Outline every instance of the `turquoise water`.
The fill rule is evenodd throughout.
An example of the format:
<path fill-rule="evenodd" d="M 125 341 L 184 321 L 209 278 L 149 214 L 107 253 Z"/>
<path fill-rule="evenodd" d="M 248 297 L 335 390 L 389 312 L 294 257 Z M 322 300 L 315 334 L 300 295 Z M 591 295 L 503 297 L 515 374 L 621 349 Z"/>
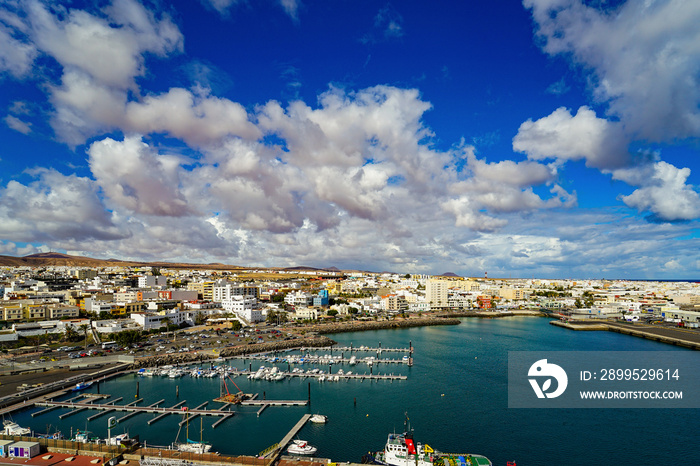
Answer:
<path fill-rule="evenodd" d="M 417 439 L 442 451 L 484 454 L 497 466 L 516 459 L 518 465 L 601 465 L 700 464 L 700 452 L 693 448 L 698 433 L 696 409 L 507 409 L 507 351 L 585 350 L 686 351 L 672 346 L 609 332 L 576 332 L 549 325 L 546 318 L 515 317 L 499 319 L 464 319 L 461 325 L 377 331 L 332 335 L 340 345 L 406 347 L 410 340 L 415 348 L 415 366 L 380 365 L 372 370 L 408 375 L 408 381 L 348 381 L 320 383 L 310 379 L 290 379 L 280 382 L 254 381 L 239 377 L 233 380 L 244 392 L 264 394 L 269 399 L 306 399 L 310 382 L 312 404 L 308 407 L 270 407 L 257 418 L 255 407 L 235 407 L 237 415 L 212 430 L 216 418 L 204 417 L 202 437 L 221 453 L 254 455 L 281 439 L 304 413 L 323 413 L 330 417 L 327 425 L 306 424 L 298 436 L 319 448 L 317 455 L 339 461 L 358 461 L 364 452 L 381 449 L 389 431 L 401 431 L 407 411 Z M 142 378 L 130 375 L 101 384 L 100 392 L 124 397 L 123 404 L 134 399 L 138 382 L 143 407 L 164 398 L 166 407 L 185 399 L 191 408 L 210 400 L 209 409 L 221 406 L 210 401 L 219 395 L 219 379 L 190 379 Z M 65 433 L 84 427 L 105 438 L 108 414 L 88 423 L 85 419 L 96 411 L 87 411 L 58 421 L 61 409 L 33 418 L 26 412 L 15 415 L 15 421 L 39 431 L 58 428 Z M 154 445 L 168 445 L 177 437 L 178 429 L 174 416 L 146 425 L 152 415 L 140 414 L 118 425 L 112 434 L 127 431 Z M 191 422 L 189 438 L 199 439 L 200 420 Z M 365 364 L 342 366 L 345 371 L 370 372 Z M 231 361 L 231 365 L 247 369 L 249 362 Z M 382 357 L 401 358 L 401 354 L 384 353 Z M 262 363 L 253 361 L 254 370 Z"/>

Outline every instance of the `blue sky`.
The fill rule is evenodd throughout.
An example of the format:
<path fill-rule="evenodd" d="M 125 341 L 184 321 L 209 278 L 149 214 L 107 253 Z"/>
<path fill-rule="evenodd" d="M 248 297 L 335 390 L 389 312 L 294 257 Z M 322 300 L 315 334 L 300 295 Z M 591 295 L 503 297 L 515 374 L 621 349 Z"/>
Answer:
<path fill-rule="evenodd" d="M 698 137 L 700 133 L 700 3 L 680 0 L 619 2 L 567 0 L 403 2 L 276 0 L 205 0 L 185 2 L 58 2 L 6 0 L 0 6 L 0 254 L 22 255 L 51 250 L 95 257 L 274 266 L 303 265 L 423 273 L 453 272 L 475 276 L 590 278 L 698 278 L 699 258 Z"/>

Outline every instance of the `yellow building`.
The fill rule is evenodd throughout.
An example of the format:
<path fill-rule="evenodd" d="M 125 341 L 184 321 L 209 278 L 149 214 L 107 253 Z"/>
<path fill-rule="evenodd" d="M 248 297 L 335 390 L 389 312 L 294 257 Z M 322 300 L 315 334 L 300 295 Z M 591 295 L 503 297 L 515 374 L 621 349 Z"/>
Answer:
<path fill-rule="evenodd" d="M 2 312 L 3 320 L 8 321 L 21 321 L 24 317 L 22 307 L 19 305 L 14 305 L 10 306 L 6 306 L 2 308 Z"/>
<path fill-rule="evenodd" d="M 46 306 L 42 304 L 43 305 L 25 305 L 23 309 L 23 316 L 25 320 L 45 320 L 47 313 Z"/>

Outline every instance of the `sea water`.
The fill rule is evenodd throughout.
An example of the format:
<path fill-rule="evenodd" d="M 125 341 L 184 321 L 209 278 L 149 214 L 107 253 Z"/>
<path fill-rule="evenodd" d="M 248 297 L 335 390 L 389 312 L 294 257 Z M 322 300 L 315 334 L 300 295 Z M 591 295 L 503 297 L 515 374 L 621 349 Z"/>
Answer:
<path fill-rule="evenodd" d="M 182 416 L 169 416 L 148 426 L 147 421 L 156 415 L 140 413 L 112 429 L 112 435 L 126 431 L 151 445 L 170 445 L 176 438 L 208 441 L 219 453 L 255 455 L 280 440 L 306 412 L 328 415 L 328 424 L 307 424 L 297 436 L 318 447 L 317 456 L 357 463 L 365 452 L 383 449 L 388 432 L 403 432 L 407 417 L 416 439 L 440 451 L 484 454 L 498 466 L 514 460 L 520 465 L 592 465 L 700 464 L 700 451 L 696 448 L 698 409 L 508 409 L 507 404 L 507 371 L 508 351 L 559 351 L 563 350 L 626 351 L 690 351 L 617 333 L 573 331 L 549 325 L 547 318 L 515 317 L 497 319 L 463 319 L 460 325 L 374 331 L 330 335 L 341 346 L 402 347 L 414 346 L 414 367 L 398 364 L 375 364 L 371 371 L 407 375 L 407 380 L 386 381 L 352 380 L 322 383 L 310 378 L 291 378 L 278 382 L 249 380 L 242 376 L 227 382 L 229 392 L 259 393 L 259 398 L 305 400 L 311 392 L 311 405 L 300 407 L 268 407 L 258 418 L 257 407 L 231 407 L 237 414 L 213 429 L 217 417 L 202 417 L 178 429 Z M 134 400 L 138 389 L 141 407 L 166 399 L 160 406 L 170 407 L 185 399 L 191 409 L 209 400 L 208 409 L 216 409 L 222 405 L 212 401 L 222 390 L 221 380 L 185 377 L 176 379 L 127 375 L 100 384 L 100 393 L 124 397 L 120 405 Z M 107 434 L 107 419 L 111 416 L 121 417 L 127 413 L 112 413 L 88 422 L 86 418 L 97 412 L 91 409 L 58 421 L 58 415 L 68 410 L 58 409 L 32 419 L 29 410 L 16 415 L 14 420 L 39 432 L 58 429 L 67 435 L 71 429 L 87 429 L 104 438 Z M 360 362 L 356 365 L 295 366 L 306 370 L 315 367 L 335 373 L 340 369 L 369 374 L 369 366 Z M 231 360 L 229 364 L 240 369 L 272 365 L 268 362 Z M 401 358 L 403 353 L 382 352 L 381 358 Z M 358 358 L 378 355 L 372 352 L 355 352 Z M 278 363 L 279 368 L 287 370 L 287 364 Z M 94 385 L 88 392 L 97 393 Z"/>

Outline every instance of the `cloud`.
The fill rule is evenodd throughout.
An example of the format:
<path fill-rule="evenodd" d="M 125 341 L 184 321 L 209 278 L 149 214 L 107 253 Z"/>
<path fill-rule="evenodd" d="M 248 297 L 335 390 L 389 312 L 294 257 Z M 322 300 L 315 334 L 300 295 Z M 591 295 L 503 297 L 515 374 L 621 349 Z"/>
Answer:
<path fill-rule="evenodd" d="M 65 68 L 77 68 L 105 85 L 123 89 L 134 87 L 133 78 L 145 74 L 143 54 L 147 52 L 162 56 L 174 51 L 181 51 L 183 46 L 183 36 L 165 13 L 158 19 L 135 0 L 114 0 L 99 16 L 80 10 L 68 10 L 62 19 L 46 9 L 39 1 L 28 1 L 27 19 L 30 26 L 30 35 L 39 49 L 55 58 Z"/>
<path fill-rule="evenodd" d="M 700 34 L 697 25 L 700 20 L 700 3 L 680 0 L 664 0 L 645 2 L 625 2 L 614 8 L 589 6 L 578 0 L 524 0 L 525 7 L 530 8 L 537 28 L 536 33 L 544 51 L 549 54 L 567 56 L 587 74 L 594 99 L 607 105 L 608 119 L 600 118 L 588 107 L 581 107 L 574 117 L 563 107 L 544 118 L 523 123 L 513 141 L 513 150 L 525 152 L 531 160 L 555 159 L 559 164 L 569 160 L 585 160 L 587 166 L 596 168 L 636 188 L 632 194 L 618 196 L 629 207 L 652 214 L 646 218 L 653 221 L 683 221 L 700 217 L 700 204 L 696 188 L 686 183 L 691 171 L 660 161 L 658 154 L 651 156 L 645 149 L 630 155 L 628 148 L 633 142 L 636 148 L 648 142 L 674 143 L 680 139 L 700 137 Z"/>
<path fill-rule="evenodd" d="M 139 136 L 130 136 L 120 142 L 109 138 L 93 143 L 88 150 L 90 169 L 104 192 L 110 205 L 124 208 L 131 212 L 148 215 L 169 216 L 182 216 L 191 212 L 179 189 L 179 174 L 181 162 L 177 157 L 157 154 L 141 141 Z"/>
<path fill-rule="evenodd" d="M 627 1 L 615 8 L 597 9 L 578 0 L 524 0 L 525 7 L 531 9 L 537 28 L 537 34 L 544 51 L 552 55 L 565 54 L 592 74 L 591 85 L 596 99 L 609 105 L 608 113 L 621 121 L 629 134 L 641 139 L 652 141 L 672 141 L 676 138 L 700 137 L 700 49 L 697 45 L 700 41 L 700 3 L 682 0 Z"/>
<path fill-rule="evenodd" d="M 36 179 L 26 186 L 14 180 L 7 183 L 6 187 L 0 190 L 0 237 L 11 241 L 32 242 L 41 242 L 61 240 L 68 238 L 79 240 L 90 238 L 97 238 L 101 240 L 116 240 L 124 238 L 124 234 L 118 231 L 97 195 L 95 183 L 88 178 L 72 175 L 66 176 L 52 169 L 38 169 L 29 173 Z"/>
<path fill-rule="evenodd" d="M 700 195 L 690 186 L 685 183 L 690 174 L 690 169 L 686 168 L 680 169 L 663 161 L 659 161 L 636 170 L 621 170 L 613 173 L 613 177 L 631 183 L 636 183 L 642 186 L 629 195 L 619 197 L 628 206 L 643 211 L 651 212 L 658 220 L 667 221 L 692 220 L 700 217 Z"/>
<path fill-rule="evenodd" d="M 200 0 L 202 4 L 217 11 L 221 15 L 225 17 L 229 15 L 231 9 L 241 3 L 241 0 Z M 300 0 L 275 0 L 283 9 L 288 16 L 294 21 L 298 21 L 298 11 L 301 4 Z"/>
<path fill-rule="evenodd" d="M 382 30 L 385 38 L 397 38 L 404 35 L 403 28 L 403 18 L 393 6 L 388 5 L 379 11 L 375 17 L 375 28 Z"/>
<path fill-rule="evenodd" d="M 31 123 L 25 122 L 16 117 L 11 115 L 7 115 L 4 120 L 8 127 L 17 131 L 23 134 L 28 134 L 32 131 L 31 128 Z"/>
<path fill-rule="evenodd" d="M 23 78 L 29 75 L 34 61 L 37 55 L 37 51 L 34 45 L 18 39 L 14 37 L 19 31 L 6 26 L 0 22 L 0 73 L 7 72 L 16 78 Z"/>
<path fill-rule="evenodd" d="M 531 160 L 557 159 L 562 162 L 569 160 L 585 160 L 587 166 L 600 169 L 612 169 L 624 166 L 632 162 L 626 147 L 629 142 L 620 125 L 605 119 L 598 118 L 590 108 L 582 106 L 573 117 L 567 108 L 561 107 L 548 116 L 535 121 L 528 120 L 522 124 L 513 140 L 513 151 L 526 153 Z"/>
<path fill-rule="evenodd" d="M 374 27 L 372 31 L 365 34 L 360 38 L 360 42 L 367 44 L 372 44 L 384 40 L 398 39 L 404 35 L 403 23 L 404 21 L 402 16 L 392 5 L 388 5 L 379 10 L 374 19 Z"/>
<path fill-rule="evenodd" d="M 564 78 L 562 77 L 560 80 L 554 83 L 547 87 L 546 92 L 553 95 L 559 96 L 567 93 L 571 89 L 566 83 Z"/>
<path fill-rule="evenodd" d="M 128 135 L 121 141 L 109 137 L 93 142 L 87 150 L 96 192 L 100 192 L 115 224 L 128 233 L 129 238 L 114 246 L 98 238 L 60 241 L 62 248 L 73 251 L 98 250 L 126 254 L 131 250 L 187 255 L 183 245 L 166 236 L 206 222 L 206 230 L 198 237 L 196 249 L 201 257 L 218 257 L 224 250 L 251 264 L 266 256 L 285 263 L 319 256 L 316 248 L 325 248 L 349 264 L 354 254 L 346 249 L 357 237 L 369 241 L 363 248 L 393 263 L 420 268 L 420 262 L 446 252 L 434 242 L 436 229 L 463 231 L 462 235 L 483 231 L 496 232 L 521 213 L 571 205 L 575 197 L 556 185 L 556 170 L 535 161 L 489 163 L 475 157 L 473 147 L 465 146 L 443 153 L 430 147 L 431 132 L 421 120 L 431 106 L 413 89 L 378 86 L 357 91 L 332 88 L 319 96 L 317 108 L 296 100 L 285 107 L 274 101 L 259 106 L 243 126 L 257 130 L 249 139 L 230 134 L 231 122 L 225 131 L 218 131 L 214 119 L 208 128 L 198 128 L 196 117 L 214 117 L 201 107 L 210 97 L 200 97 L 179 88 L 137 104 L 163 118 L 129 119 L 133 128 L 150 121 L 149 129 L 168 128 L 199 148 L 199 158 L 192 160 L 154 148 L 137 135 Z M 172 120 L 182 108 L 196 108 L 190 120 L 176 124 Z M 532 187 L 549 186 L 549 198 L 537 196 Z M 197 130 L 201 135 L 189 139 L 188 130 Z M 462 247 L 444 239 L 444 247 Z M 377 240 L 390 237 L 390 245 Z"/>
<path fill-rule="evenodd" d="M 300 4 L 299 0 L 279 0 L 280 5 L 282 6 L 285 11 L 293 20 L 298 21 L 298 12 Z"/>
<path fill-rule="evenodd" d="M 129 130 L 145 134 L 162 132 L 183 140 L 195 146 L 212 142 L 230 135 L 251 139 L 257 139 L 261 133 L 248 119 L 248 114 L 242 105 L 224 98 L 220 98 L 209 95 L 207 89 L 196 89 L 196 93 L 182 88 L 171 88 L 167 93 L 145 97 L 142 102 L 131 102 L 127 103 L 124 126 Z"/>
<path fill-rule="evenodd" d="M 253 139 L 259 137 L 260 131 L 249 121 L 247 112 L 239 103 L 209 95 L 209 89 L 197 88 L 193 91 L 180 88 L 171 88 L 167 93 L 147 96 L 140 101 L 127 102 L 127 92 L 102 85 L 83 73 L 72 71 L 64 74 L 62 85 L 53 89 L 51 100 L 56 109 L 52 121 L 55 132 L 65 142 L 73 146 L 83 143 L 86 139 L 102 132 L 118 129 L 142 134 L 163 133 L 183 140 L 193 146 L 214 143 L 230 135 Z"/>

